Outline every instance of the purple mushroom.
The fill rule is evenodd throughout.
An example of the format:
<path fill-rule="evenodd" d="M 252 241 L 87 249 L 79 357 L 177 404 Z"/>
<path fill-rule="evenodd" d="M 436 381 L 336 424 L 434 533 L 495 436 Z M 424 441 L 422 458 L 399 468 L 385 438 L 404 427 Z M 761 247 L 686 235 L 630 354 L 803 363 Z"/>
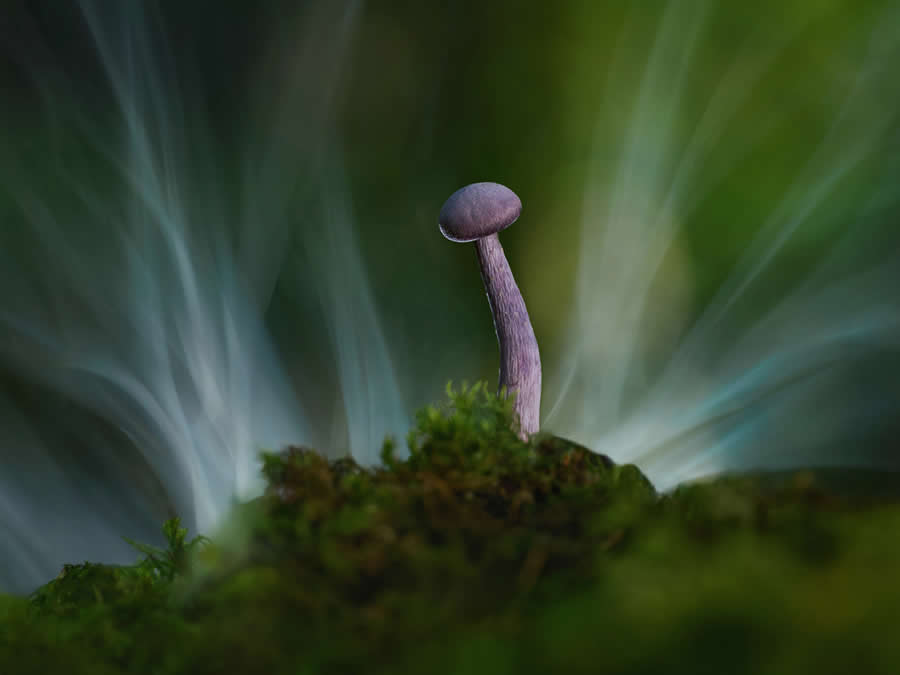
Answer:
<path fill-rule="evenodd" d="M 506 388 L 508 393 L 517 392 L 514 409 L 520 424 L 520 436 L 525 440 L 539 429 L 541 386 L 541 366 L 538 346 L 523 298 L 516 284 L 497 234 L 517 220 L 522 206 L 519 197 L 509 188 L 493 182 L 481 182 L 468 185 L 454 192 L 443 205 L 439 215 L 440 230 L 447 239 L 457 242 L 475 241 L 483 281 L 491 309 L 500 350 L 500 368 L 499 389 Z"/>

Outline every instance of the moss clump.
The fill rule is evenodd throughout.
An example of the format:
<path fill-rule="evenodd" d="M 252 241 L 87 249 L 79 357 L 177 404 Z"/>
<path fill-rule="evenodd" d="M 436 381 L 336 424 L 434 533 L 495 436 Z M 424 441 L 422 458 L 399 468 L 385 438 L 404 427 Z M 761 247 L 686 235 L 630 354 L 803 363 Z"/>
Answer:
<path fill-rule="evenodd" d="M 417 426 L 408 437 L 409 457 L 399 461 L 389 441 L 382 451 L 384 468 L 365 472 L 348 459 L 330 463 L 311 450 L 296 448 L 265 458 L 264 471 L 269 482 L 267 515 L 256 539 L 272 564 L 289 577 L 303 577 L 315 588 L 328 585 L 342 607 L 354 607 L 351 623 L 360 625 L 363 635 L 406 641 L 428 633 L 450 615 L 471 621 L 508 603 L 531 588 L 540 575 L 566 569 L 571 580 L 590 575 L 594 550 L 614 548 L 641 513 L 656 502 L 655 490 L 635 467 L 616 467 L 609 459 L 556 437 L 543 437 L 530 444 L 521 443 L 511 426 L 509 406 L 478 386 L 450 394 L 451 403 L 443 409 L 427 408 L 419 414 Z M 395 630 L 403 605 L 388 609 L 383 599 L 424 592 L 435 609 L 426 616 L 404 617 L 410 623 L 404 632 Z"/>
<path fill-rule="evenodd" d="M 0 673 L 303 673 L 352 671 L 421 673 L 674 672 L 694 673 L 897 672 L 900 651 L 890 639 L 900 598 L 900 582 L 895 581 L 900 545 L 887 533 L 900 531 L 900 508 L 886 497 L 875 503 L 835 492 L 833 475 L 823 487 L 815 474 L 729 477 L 659 495 L 635 466 L 621 466 L 570 441 L 545 434 L 523 444 L 511 424 L 511 404 L 478 386 L 450 392 L 447 404 L 422 410 L 407 439 L 408 455 L 400 458 L 392 441 L 385 444 L 379 469 L 363 469 L 348 459 L 329 462 L 310 449 L 294 448 L 263 455 L 266 495 L 236 508 L 215 541 L 188 540 L 177 522 L 167 523 L 168 551 L 139 547 L 146 557 L 134 567 L 77 564 L 29 598 L 0 600 Z"/>

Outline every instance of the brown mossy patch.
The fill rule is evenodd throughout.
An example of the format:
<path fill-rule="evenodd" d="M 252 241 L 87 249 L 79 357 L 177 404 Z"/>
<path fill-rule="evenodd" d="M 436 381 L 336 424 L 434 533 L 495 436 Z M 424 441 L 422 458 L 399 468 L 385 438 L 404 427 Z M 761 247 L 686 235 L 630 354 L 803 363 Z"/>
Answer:
<path fill-rule="evenodd" d="M 364 468 L 347 458 L 330 462 L 308 447 L 263 454 L 266 494 L 236 507 L 213 541 L 189 540 L 176 521 L 166 523 L 167 550 L 137 545 L 145 556 L 135 566 L 73 565 L 27 600 L 0 597 L 0 673 L 193 673 L 433 672 L 437 673 L 696 672 L 764 673 L 835 672 L 895 673 L 900 653 L 890 640 L 900 596 L 896 575 L 900 510 L 884 489 L 877 500 L 865 498 L 865 477 L 855 472 L 852 492 L 836 489 L 840 476 L 810 471 L 789 474 L 729 476 L 659 494 L 636 466 L 620 465 L 572 441 L 545 434 L 520 442 L 508 403 L 478 386 L 450 392 L 447 403 L 420 411 L 402 457 L 393 440 L 385 443 L 380 467 Z"/>

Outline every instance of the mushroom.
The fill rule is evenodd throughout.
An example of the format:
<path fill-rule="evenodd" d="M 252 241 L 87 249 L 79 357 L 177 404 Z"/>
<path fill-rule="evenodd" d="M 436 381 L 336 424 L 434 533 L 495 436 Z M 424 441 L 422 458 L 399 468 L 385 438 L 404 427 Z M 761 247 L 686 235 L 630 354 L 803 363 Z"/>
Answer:
<path fill-rule="evenodd" d="M 516 392 L 514 407 L 520 426 L 520 437 L 525 440 L 539 429 L 541 385 L 541 366 L 538 346 L 523 298 L 516 284 L 497 234 L 517 220 L 521 211 L 521 201 L 513 191 L 502 185 L 491 182 L 481 182 L 468 185 L 454 192 L 442 207 L 439 216 L 440 231 L 448 239 L 455 242 L 475 242 L 482 277 L 491 310 L 500 351 L 499 391 L 505 387 L 508 394 Z"/>

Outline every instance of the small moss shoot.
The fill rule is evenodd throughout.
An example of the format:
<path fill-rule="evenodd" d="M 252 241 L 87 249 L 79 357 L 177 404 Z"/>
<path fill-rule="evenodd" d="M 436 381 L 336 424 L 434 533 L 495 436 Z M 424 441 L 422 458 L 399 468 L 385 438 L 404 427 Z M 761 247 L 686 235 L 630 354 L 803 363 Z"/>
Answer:
<path fill-rule="evenodd" d="M 225 527 L 211 538 L 189 538 L 177 519 L 165 523 L 166 549 L 131 542 L 142 556 L 134 565 L 75 564 L 27 598 L 0 597 L 0 673 L 102 674 L 399 672 L 420 673 L 695 673 L 898 672 L 900 648 L 892 639 L 900 597 L 896 571 L 900 556 L 900 507 L 895 494 L 865 499 L 856 473 L 853 496 L 837 491 L 833 473 L 824 485 L 815 471 L 788 476 L 730 476 L 659 495 L 636 466 L 620 465 L 573 442 L 544 433 L 520 441 L 510 399 L 490 393 L 485 384 L 448 388 L 446 402 L 419 411 L 402 457 L 393 439 L 384 441 L 381 466 L 367 470 L 348 458 L 329 461 L 309 448 L 293 447 L 261 455 L 266 494 L 234 508 Z"/>

